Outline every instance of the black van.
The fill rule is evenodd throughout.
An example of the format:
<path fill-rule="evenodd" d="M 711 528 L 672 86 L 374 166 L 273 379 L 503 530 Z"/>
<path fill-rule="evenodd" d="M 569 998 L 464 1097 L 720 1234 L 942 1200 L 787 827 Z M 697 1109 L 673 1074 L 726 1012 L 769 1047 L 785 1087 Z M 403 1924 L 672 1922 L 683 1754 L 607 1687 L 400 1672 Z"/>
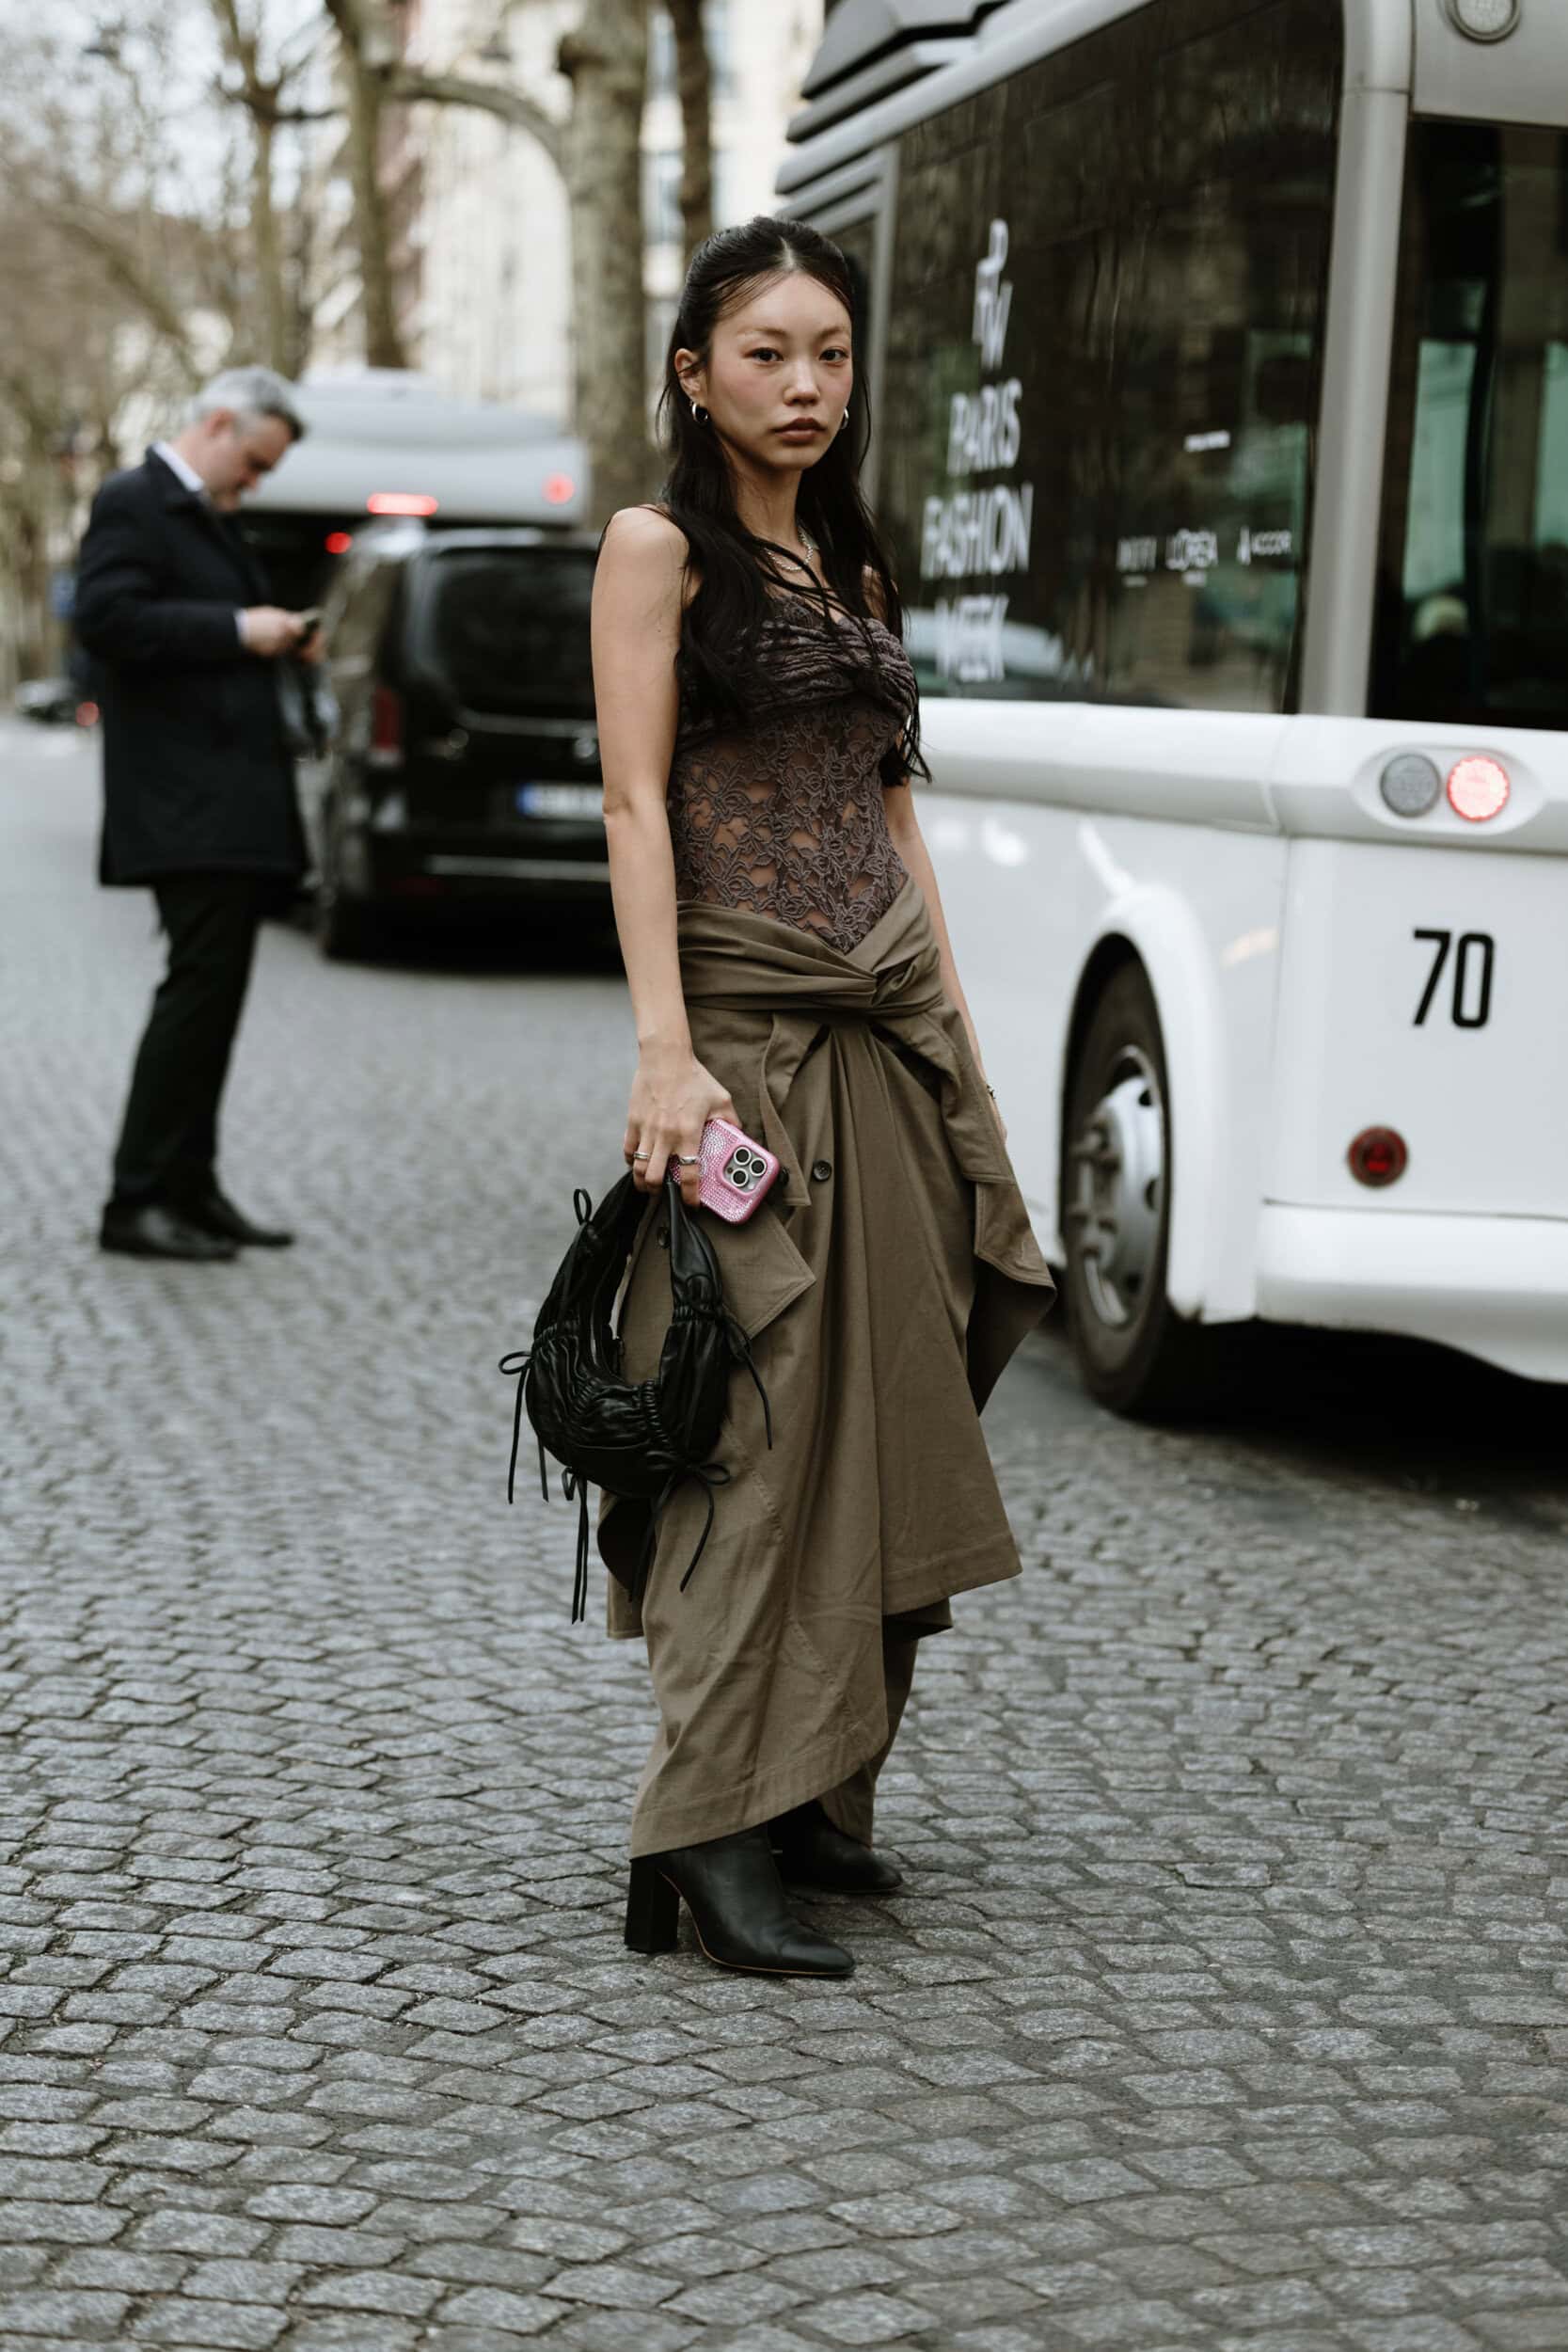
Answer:
<path fill-rule="evenodd" d="M 301 770 L 302 797 L 315 871 L 318 935 L 325 954 L 339 959 L 372 952 L 396 917 L 403 921 L 541 898 L 609 907 L 609 880 L 590 659 L 590 605 L 595 542 L 586 534 L 517 528 L 436 529 L 402 522 L 372 526 L 356 535 L 336 577 L 324 617 L 327 675 L 340 715 L 326 755 Z"/>

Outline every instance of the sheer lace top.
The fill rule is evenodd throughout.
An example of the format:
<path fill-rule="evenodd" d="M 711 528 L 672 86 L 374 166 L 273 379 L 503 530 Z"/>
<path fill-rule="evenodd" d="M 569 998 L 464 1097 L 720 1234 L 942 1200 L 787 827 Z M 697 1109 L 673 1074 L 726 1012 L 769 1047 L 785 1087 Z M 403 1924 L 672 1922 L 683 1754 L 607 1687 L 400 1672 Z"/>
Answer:
<path fill-rule="evenodd" d="M 678 898 L 752 911 L 817 932 L 846 953 L 860 943 L 887 911 L 908 876 L 886 827 L 879 767 L 902 733 L 895 709 L 872 699 L 861 676 L 868 650 L 860 624 L 847 614 L 830 622 L 802 598 L 783 598 L 762 631 L 756 691 L 745 721 L 705 724 L 682 707 L 667 795 Z M 892 700 L 913 707 L 916 681 L 899 638 L 880 622 L 867 621 L 870 648 Z"/>

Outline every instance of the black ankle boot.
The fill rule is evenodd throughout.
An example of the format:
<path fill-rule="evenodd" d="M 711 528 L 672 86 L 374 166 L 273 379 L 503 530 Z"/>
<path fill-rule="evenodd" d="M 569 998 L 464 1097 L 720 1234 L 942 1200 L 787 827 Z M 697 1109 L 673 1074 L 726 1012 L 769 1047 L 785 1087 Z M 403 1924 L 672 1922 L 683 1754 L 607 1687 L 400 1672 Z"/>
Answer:
<path fill-rule="evenodd" d="M 900 1872 L 873 1850 L 837 1829 L 817 1801 L 812 1800 L 770 1823 L 770 1834 L 784 1881 L 837 1894 L 890 1895 L 904 1884 Z"/>
<path fill-rule="evenodd" d="M 704 1956 L 721 1966 L 758 1973 L 845 1977 L 854 1969 L 851 1954 L 805 1927 L 789 1910 L 767 1830 L 761 1827 L 651 1856 L 636 1857 L 631 1866 L 625 1941 L 632 1949 L 650 1955 L 675 1949 L 680 1899 L 686 1899 Z"/>

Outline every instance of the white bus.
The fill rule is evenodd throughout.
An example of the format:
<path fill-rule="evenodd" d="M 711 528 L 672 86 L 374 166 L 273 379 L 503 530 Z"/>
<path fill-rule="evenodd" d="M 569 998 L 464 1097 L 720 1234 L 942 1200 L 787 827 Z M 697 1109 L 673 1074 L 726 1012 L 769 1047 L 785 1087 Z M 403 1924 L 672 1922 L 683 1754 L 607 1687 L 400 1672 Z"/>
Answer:
<path fill-rule="evenodd" d="M 241 524 L 265 568 L 274 597 L 293 609 L 321 603 L 337 557 L 346 552 L 356 530 L 388 516 L 422 517 L 434 525 L 502 524 L 580 530 L 588 513 L 588 474 L 584 446 L 552 421 L 496 404 L 458 400 L 415 371 L 364 369 L 308 379 L 296 390 L 308 435 L 244 504 Z"/>
<path fill-rule="evenodd" d="M 1148 1409 L 1183 1393 L 1212 1327 L 1254 1318 L 1419 1335 L 1542 1380 L 1568 1380 L 1568 3 L 1549 0 L 840 0 L 811 73 L 779 204 L 834 235 L 858 266 L 876 430 L 872 488 L 908 600 L 932 777 L 926 826 L 1024 1191 L 1066 1284 L 1083 1376 L 1105 1403 Z"/>

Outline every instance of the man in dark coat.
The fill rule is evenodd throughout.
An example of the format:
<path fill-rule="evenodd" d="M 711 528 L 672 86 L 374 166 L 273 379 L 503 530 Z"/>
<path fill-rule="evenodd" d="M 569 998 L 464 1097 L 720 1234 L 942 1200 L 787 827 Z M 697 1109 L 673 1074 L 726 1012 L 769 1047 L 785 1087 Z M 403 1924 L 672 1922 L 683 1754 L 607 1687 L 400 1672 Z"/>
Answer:
<path fill-rule="evenodd" d="M 169 957 L 136 1057 L 100 1237 L 103 1248 L 140 1256 L 212 1262 L 234 1257 L 242 1244 L 281 1246 L 293 1236 L 253 1225 L 220 1188 L 216 1169 L 218 1108 L 262 915 L 286 900 L 304 866 L 303 836 L 277 691 L 278 658 L 308 648 L 302 617 L 275 607 L 232 516 L 242 496 L 277 465 L 303 431 L 289 385 L 269 370 L 245 367 L 222 373 L 192 401 L 182 429 L 100 490 L 81 550 L 74 613 L 77 635 L 100 666 L 105 800 L 100 879 L 153 889 Z"/>

